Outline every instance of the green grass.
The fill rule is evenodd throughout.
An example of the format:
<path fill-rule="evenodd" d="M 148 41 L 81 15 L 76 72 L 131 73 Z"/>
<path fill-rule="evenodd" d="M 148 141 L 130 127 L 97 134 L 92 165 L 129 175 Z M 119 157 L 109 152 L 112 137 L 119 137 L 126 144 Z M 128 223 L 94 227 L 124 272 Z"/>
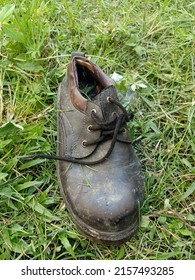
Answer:
<path fill-rule="evenodd" d="M 140 1 L 136 0 L 128 1 L 70 1 L 60 0 L 56 1 L 32 0 L 14 1 L 0 0 L 0 218 L 0 259 L 195 259 L 195 110 L 195 51 L 195 2 L 189 0 L 183 1 Z M 86 239 L 76 228 L 64 206 L 59 190 L 54 162 L 40 159 L 32 160 L 17 160 L 16 155 L 36 153 L 56 153 L 56 91 L 66 72 L 66 67 L 72 51 L 83 51 L 109 75 L 115 72 L 124 76 L 118 87 L 123 104 L 135 112 L 135 118 L 130 125 L 132 140 L 138 139 L 134 145 L 141 160 L 145 176 L 145 200 L 142 210 L 142 220 L 139 231 L 131 240 L 119 247 L 98 245 Z M 138 94 L 131 100 L 128 94 L 131 86 Z"/>

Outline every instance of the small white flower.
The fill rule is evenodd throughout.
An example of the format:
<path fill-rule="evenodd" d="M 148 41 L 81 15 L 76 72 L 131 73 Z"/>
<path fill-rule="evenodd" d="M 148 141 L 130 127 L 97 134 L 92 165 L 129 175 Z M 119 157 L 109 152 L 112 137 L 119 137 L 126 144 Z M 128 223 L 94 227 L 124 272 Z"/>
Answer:
<path fill-rule="evenodd" d="M 134 92 L 136 89 L 143 88 L 147 88 L 147 85 L 146 85 L 140 81 L 137 81 L 131 85 L 131 88 Z"/>

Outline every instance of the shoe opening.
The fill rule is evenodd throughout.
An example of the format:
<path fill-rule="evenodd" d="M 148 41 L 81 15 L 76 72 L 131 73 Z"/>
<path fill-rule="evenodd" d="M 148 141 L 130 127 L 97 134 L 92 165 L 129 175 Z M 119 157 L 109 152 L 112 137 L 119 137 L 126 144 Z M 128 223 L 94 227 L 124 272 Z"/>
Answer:
<path fill-rule="evenodd" d="M 92 100 L 94 100 L 96 96 L 100 93 L 103 88 L 103 87 L 100 83 L 96 77 L 95 72 L 92 65 L 89 62 L 77 59 L 76 62 L 76 68 L 78 80 L 78 84 L 79 90 L 83 96 L 84 97 L 87 99 Z"/>

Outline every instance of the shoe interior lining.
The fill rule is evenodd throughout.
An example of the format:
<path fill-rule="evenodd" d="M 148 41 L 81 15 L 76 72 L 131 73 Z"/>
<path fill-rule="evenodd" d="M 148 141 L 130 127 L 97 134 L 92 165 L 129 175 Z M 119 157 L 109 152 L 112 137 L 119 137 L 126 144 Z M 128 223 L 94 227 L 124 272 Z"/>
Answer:
<path fill-rule="evenodd" d="M 78 83 L 79 89 L 82 95 L 87 99 L 94 100 L 97 94 L 98 95 L 99 94 L 102 87 L 98 82 L 96 77 L 94 73 L 92 65 L 87 62 L 81 60 L 77 60 L 76 65 L 77 75 L 78 79 Z"/>

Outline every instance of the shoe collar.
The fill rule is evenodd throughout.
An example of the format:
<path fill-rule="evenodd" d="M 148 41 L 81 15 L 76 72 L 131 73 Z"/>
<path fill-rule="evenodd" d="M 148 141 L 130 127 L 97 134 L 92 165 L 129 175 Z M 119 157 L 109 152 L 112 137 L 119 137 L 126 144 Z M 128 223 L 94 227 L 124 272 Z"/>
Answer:
<path fill-rule="evenodd" d="M 87 68 L 87 70 L 91 72 L 98 85 L 98 94 L 104 89 L 111 86 L 114 86 L 114 81 L 107 76 L 99 67 L 86 58 L 82 56 L 78 55 L 74 55 L 72 60 L 68 65 L 68 69 L 67 76 L 69 82 L 70 94 L 71 100 L 76 109 L 77 109 L 81 112 L 85 113 L 86 112 L 88 100 L 80 93 L 79 86 L 77 69 L 77 65 L 81 65 Z"/>

